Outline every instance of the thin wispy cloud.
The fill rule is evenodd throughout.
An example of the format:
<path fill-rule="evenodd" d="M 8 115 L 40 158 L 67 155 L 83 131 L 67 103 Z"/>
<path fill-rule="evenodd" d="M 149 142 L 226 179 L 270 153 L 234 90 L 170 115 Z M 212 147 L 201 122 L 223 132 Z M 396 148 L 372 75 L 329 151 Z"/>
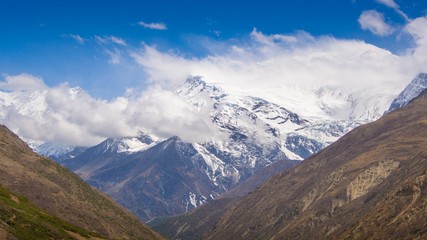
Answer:
<path fill-rule="evenodd" d="M 95 40 L 99 43 L 104 44 L 115 44 L 123 46 L 127 46 L 127 44 L 125 40 L 121 38 L 113 36 L 95 36 Z"/>
<path fill-rule="evenodd" d="M 137 23 L 138 25 L 148 29 L 157 30 L 167 30 L 167 28 L 166 24 L 165 24 L 161 22 L 145 23 L 147 22 L 141 21 Z"/>
<path fill-rule="evenodd" d="M 80 44 L 84 44 L 86 40 L 84 38 L 77 34 L 62 34 L 61 37 L 66 38 L 72 39 L 73 40 Z"/>
<path fill-rule="evenodd" d="M 388 36 L 392 34 L 394 30 L 392 26 L 385 22 L 384 15 L 374 10 L 366 10 L 368 11 L 363 11 L 361 15 L 359 17 L 358 21 L 362 29 L 367 30 L 378 36 Z"/>
<path fill-rule="evenodd" d="M 217 30 L 209 31 L 212 33 L 217 37 L 220 37 L 221 35 L 221 31 Z"/>
<path fill-rule="evenodd" d="M 114 65 L 120 64 L 121 62 L 122 57 L 120 51 L 117 49 L 113 49 L 115 50 L 106 50 L 107 55 L 110 57 L 109 62 L 110 63 Z"/>
<path fill-rule="evenodd" d="M 85 41 L 84 38 L 83 38 L 79 35 L 74 34 L 70 34 L 69 36 L 76 41 L 81 44 L 84 44 Z"/>
<path fill-rule="evenodd" d="M 376 0 L 377 2 L 382 4 L 393 9 L 407 21 L 411 20 L 410 19 L 400 8 L 400 6 L 393 0 Z"/>

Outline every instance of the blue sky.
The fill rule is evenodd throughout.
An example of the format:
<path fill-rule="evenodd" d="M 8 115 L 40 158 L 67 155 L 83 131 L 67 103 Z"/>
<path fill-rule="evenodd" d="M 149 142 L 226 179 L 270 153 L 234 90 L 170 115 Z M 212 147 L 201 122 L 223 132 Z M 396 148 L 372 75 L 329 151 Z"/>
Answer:
<path fill-rule="evenodd" d="M 378 118 L 404 87 L 420 72 L 427 72 L 427 0 L 326 0 L 200 1 L 185 0 L 177 1 L 38 0 L 0 1 L 0 98 L 0 121 L 25 139 L 39 143 L 48 142 L 89 146 L 96 144 L 108 137 L 134 136 L 141 129 L 162 138 L 178 136 L 185 140 L 198 142 L 220 135 L 211 123 L 209 111 L 197 109 L 176 94 L 176 90 L 181 86 L 189 75 L 201 75 L 207 83 L 215 83 L 232 95 L 257 96 L 313 119 L 327 117 L 319 107 L 318 90 L 327 89 L 335 93 L 325 104 L 330 104 L 333 109 L 347 106 L 356 97 L 359 111 L 374 108 Z M 346 111 L 337 111 L 336 120 L 349 118 Z M 373 117 L 369 110 L 367 116 L 360 114 L 360 120 L 364 121 Z"/>
<path fill-rule="evenodd" d="M 48 86 L 54 86 L 62 82 L 67 82 L 72 86 L 80 86 L 96 97 L 109 99 L 123 95 L 127 88 L 145 89 L 148 77 L 146 71 L 129 55 L 146 45 L 155 47 L 161 52 L 176 52 L 188 58 L 202 58 L 207 56 L 220 54 L 224 47 L 231 45 L 244 45 L 251 41 L 250 34 L 254 28 L 266 35 L 279 34 L 294 34 L 299 31 L 304 31 L 315 37 L 325 35 L 340 39 L 353 39 L 365 41 L 398 54 L 404 51 L 412 44 L 410 39 L 399 31 L 406 23 L 406 19 L 386 3 L 394 2 L 411 19 L 426 15 L 427 4 L 425 0 L 408 1 L 340 0 L 312 1 L 314 0 L 262 1 L 133 1 L 129 0 L 115 1 L 65 1 L 43 0 L 39 1 L 18 0 L 14 1 L 1 1 L 0 6 L 0 27 L 1 31 L 0 58 L 0 73 L 10 75 L 28 73 L 42 78 Z M 383 15 L 385 22 L 397 29 L 393 33 L 380 36 L 362 28 L 358 20 L 362 11 L 373 10 Z M 161 30 L 144 27 L 142 23 L 162 23 L 165 29 Z M 116 60 L 112 59 L 116 53 Z"/>

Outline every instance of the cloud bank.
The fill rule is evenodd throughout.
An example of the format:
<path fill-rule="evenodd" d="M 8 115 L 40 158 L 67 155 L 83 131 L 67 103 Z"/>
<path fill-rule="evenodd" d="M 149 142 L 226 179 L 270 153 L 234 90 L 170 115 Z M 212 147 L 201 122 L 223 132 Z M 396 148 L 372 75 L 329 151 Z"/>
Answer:
<path fill-rule="evenodd" d="M 201 113 L 185 102 L 174 93 L 157 87 L 153 87 L 141 93 L 116 98 L 110 101 L 94 98 L 82 89 L 78 88 L 71 88 L 66 84 L 53 87 L 47 87 L 43 84 L 34 85 L 25 89 L 20 86 L 28 82 L 43 83 L 42 79 L 26 74 L 14 76 L 6 76 L 1 85 L 1 89 L 22 90 L 22 92 L 0 93 L 0 120 L 24 138 L 44 142 L 55 142 L 64 144 L 92 146 L 110 137 L 134 136 L 140 130 L 144 130 L 163 138 L 178 136 L 188 141 L 202 141 L 219 136 L 210 122 L 209 113 Z"/>
<path fill-rule="evenodd" d="M 237 45 L 231 44 L 224 48 L 221 52 L 201 58 L 188 58 L 176 53 L 162 52 L 151 46 L 146 46 L 141 50 L 132 54 L 133 58 L 140 64 L 148 75 L 151 82 L 173 89 L 180 85 L 187 75 L 202 75 L 209 82 L 231 85 L 236 87 L 243 86 L 256 89 L 271 87 L 289 86 L 294 85 L 303 87 L 310 86 L 330 85 L 345 86 L 349 88 L 361 89 L 382 85 L 386 88 L 402 89 L 418 72 L 427 70 L 423 62 L 427 55 L 422 55 L 426 39 L 421 30 L 425 18 L 420 18 L 410 23 L 406 30 L 415 40 L 415 47 L 408 50 L 406 54 L 399 56 L 388 51 L 359 40 L 346 40 L 325 36 L 315 37 L 305 32 L 301 32 L 291 35 L 266 35 L 255 29 L 250 33 L 250 40 L 245 44 Z M 216 49 L 215 42 L 205 48 Z"/>

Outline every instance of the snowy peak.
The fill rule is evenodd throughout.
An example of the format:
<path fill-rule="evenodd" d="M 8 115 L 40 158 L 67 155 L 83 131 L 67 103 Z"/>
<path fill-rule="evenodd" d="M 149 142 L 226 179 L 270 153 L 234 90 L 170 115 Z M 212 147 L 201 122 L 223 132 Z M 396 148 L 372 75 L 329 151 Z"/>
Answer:
<path fill-rule="evenodd" d="M 129 154 L 145 150 L 157 144 L 156 138 L 146 133 L 140 131 L 138 136 L 132 137 L 123 137 L 118 139 L 110 138 L 98 145 L 98 151 L 102 153 L 112 152 L 121 153 L 125 153 Z"/>
<path fill-rule="evenodd" d="M 63 144 L 53 143 L 47 142 L 49 143 L 44 143 L 38 146 L 33 146 L 33 150 L 41 155 L 48 157 L 60 163 L 64 162 L 64 161 L 72 159 L 87 150 L 87 148 L 85 147 L 71 146 Z"/>
<path fill-rule="evenodd" d="M 267 121 L 273 121 L 279 125 L 284 124 L 288 121 L 294 124 L 302 125 L 308 121 L 303 119 L 296 114 L 292 112 L 285 108 L 278 105 L 257 97 L 246 97 L 243 98 L 245 105 L 247 105 L 251 111 L 252 111 L 260 117 Z"/>
<path fill-rule="evenodd" d="M 196 86 L 203 85 L 203 87 L 206 86 L 206 82 L 202 79 L 204 77 L 200 76 L 189 76 L 184 83 L 184 85 Z"/>
<path fill-rule="evenodd" d="M 392 111 L 400 108 L 406 105 L 413 99 L 418 96 L 421 92 L 427 88 L 427 73 L 421 73 L 414 79 L 413 79 L 411 83 L 399 94 L 397 98 L 394 99 L 387 112 L 391 112 Z"/>
<path fill-rule="evenodd" d="M 206 83 L 200 76 L 189 76 L 185 82 L 176 92 L 179 96 L 183 98 L 188 100 L 191 104 L 199 109 L 205 106 L 212 101 L 216 101 L 228 96 L 221 88 L 214 85 Z"/>
<path fill-rule="evenodd" d="M 52 143 L 44 143 L 44 144 L 37 146 L 34 150 L 41 155 L 49 157 L 50 156 L 58 156 L 66 154 L 69 152 L 71 152 L 75 147 L 62 144 Z"/>

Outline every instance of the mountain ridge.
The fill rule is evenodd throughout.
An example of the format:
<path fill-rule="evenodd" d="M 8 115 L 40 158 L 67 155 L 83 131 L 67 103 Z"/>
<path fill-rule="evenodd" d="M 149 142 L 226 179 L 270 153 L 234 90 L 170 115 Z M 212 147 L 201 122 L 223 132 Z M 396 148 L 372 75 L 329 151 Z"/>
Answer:
<path fill-rule="evenodd" d="M 386 97 L 364 99 L 362 93 L 331 86 L 321 86 L 317 89 L 305 89 L 308 100 L 289 97 L 294 103 L 302 100 L 306 108 L 309 101 L 315 107 L 291 112 L 292 104 L 280 105 L 266 98 L 240 91 L 235 91 L 222 84 L 207 83 L 201 76 L 190 76 L 181 87 L 176 90 L 177 95 L 202 114 L 208 114 L 213 128 L 223 137 L 201 142 L 189 143 L 185 149 L 191 149 L 192 154 L 184 161 L 178 153 L 172 154 L 185 166 L 192 165 L 195 175 L 187 175 L 193 182 L 198 182 L 198 186 L 181 193 L 181 196 L 168 200 L 149 184 L 144 186 L 153 189 L 152 196 L 144 192 L 144 198 L 150 198 L 155 202 L 161 199 L 164 203 L 154 204 L 155 208 L 162 206 L 174 206 L 177 200 L 181 205 L 166 212 L 160 209 L 153 210 L 155 214 L 136 206 L 139 196 L 129 200 L 120 198 L 120 203 L 135 210 L 145 221 L 153 217 L 184 213 L 202 204 L 231 189 L 254 174 L 258 170 L 282 160 L 301 160 L 306 158 L 335 141 L 348 131 L 376 117 L 382 110 Z M 169 139 L 159 139 L 147 132 L 144 139 L 139 139 L 140 136 L 107 139 L 95 148 L 89 148 L 80 154 L 68 153 L 56 158 L 57 161 L 79 174 L 83 179 L 118 199 L 120 190 L 132 185 L 133 180 L 138 179 L 137 174 L 131 174 L 121 169 L 131 170 L 138 158 L 148 160 L 145 152 Z M 186 175 L 170 171 L 166 172 L 157 168 L 159 172 L 151 172 L 154 178 L 160 176 L 165 180 Z M 141 193 L 143 185 L 134 185 L 133 190 L 127 189 L 127 193 L 134 191 Z M 82 91 L 78 89 L 70 92 L 74 97 Z M 38 99 L 42 102 L 43 97 L 38 95 Z M 158 147 L 156 156 L 161 155 Z M 288 98 L 285 93 L 281 100 Z M 123 161 L 130 157 L 133 161 Z M 193 178 L 197 175 L 198 179 Z"/>

